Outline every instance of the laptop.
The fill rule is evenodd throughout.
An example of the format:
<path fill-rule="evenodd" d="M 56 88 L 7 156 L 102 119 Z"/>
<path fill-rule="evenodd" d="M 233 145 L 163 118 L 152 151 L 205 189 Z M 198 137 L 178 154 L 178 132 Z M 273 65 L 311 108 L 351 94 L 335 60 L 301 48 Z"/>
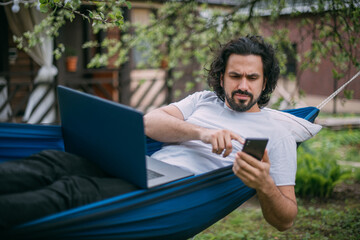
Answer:
<path fill-rule="evenodd" d="M 149 188 L 193 175 L 193 174 L 180 168 L 146 156 L 146 137 L 144 132 L 143 115 L 141 112 L 127 106 L 104 99 L 88 94 L 62 86 L 58 86 L 58 96 L 63 137 L 64 141 L 65 151 L 78 155 L 94 162 L 110 175 L 124 179 L 141 188 Z"/>

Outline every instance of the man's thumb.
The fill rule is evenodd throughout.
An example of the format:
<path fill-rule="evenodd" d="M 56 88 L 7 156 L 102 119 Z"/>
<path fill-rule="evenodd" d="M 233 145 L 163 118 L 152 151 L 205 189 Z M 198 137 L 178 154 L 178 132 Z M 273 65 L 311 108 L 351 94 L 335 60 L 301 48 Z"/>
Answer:
<path fill-rule="evenodd" d="M 270 163 L 270 162 L 267 150 L 266 148 L 264 154 L 262 161 L 265 162 Z"/>

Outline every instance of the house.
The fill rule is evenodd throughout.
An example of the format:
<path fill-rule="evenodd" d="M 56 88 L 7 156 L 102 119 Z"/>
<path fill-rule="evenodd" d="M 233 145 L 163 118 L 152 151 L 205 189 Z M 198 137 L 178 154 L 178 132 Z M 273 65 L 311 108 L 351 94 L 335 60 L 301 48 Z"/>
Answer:
<path fill-rule="evenodd" d="M 3 32 L 0 37 L 1 56 L 0 61 L 0 99 L 0 121 L 40 123 L 59 123 L 57 111 L 55 85 L 60 84 L 65 85 L 134 107 L 144 112 L 175 100 L 170 93 L 178 89 L 184 89 L 184 81 L 180 81 L 170 90 L 166 82 L 169 72 L 163 68 L 151 69 L 137 69 L 137 63 L 141 57 L 136 48 L 131 51 L 130 61 L 117 68 L 111 64 L 106 68 L 96 68 L 90 69 L 86 68 L 87 63 L 97 53 L 102 49 L 81 49 L 82 43 L 95 38 L 100 39 L 104 38 L 104 33 L 92 34 L 89 23 L 78 17 L 60 29 L 58 38 L 54 40 L 53 44 L 64 43 L 68 49 L 76 49 L 75 54 L 68 53 L 68 55 L 78 55 L 76 70 L 67 68 L 66 55 L 58 60 L 53 60 L 56 70 L 49 68 L 49 72 L 54 72 L 54 81 L 38 84 L 37 77 L 38 72 L 41 68 L 39 61 L 22 51 L 17 50 L 12 38 L 12 30 L 9 14 L 5 14 L 5 7 L 0 5 L 0 26 Z M 300 89 L 305 92 L 308 97 L 301 100 L 306 104 L 315 106 L 334 91 L 331 70 L 332 64 L 326 59 L 319 67 L 319 72 L 307 70 L 300 73 L 297 61 L 290 62 L 292 70 L 297 77 Z M 132 9 L 124 9 L 124 17 L 133 22 L 147 23 L 151 13 L 155 12 L 166 1 L 158 0 L 150 1 L 132 1 Z M 312 42 L 309 38 L 300 41 L 299 23 L 302 17 L 293 17 L 285 12 L 280 17 L 275 25 L 286 26 L 290 29 L 290 38 L 298 52 L 306 51 Z M 360 107 L 356 104 L 360 103 L 360 81 L 356 81 L 348 87 L 355 90 L 353 100 L 347 101 L 346 105 L 353 104 L 348 111 L 355 112 L 360 112 Z M 209 0 L 200 2 L 206 2 L 214 8 L 222 8 L 226 11 L 230 11 L 239 2 L 230 0 Z M 284 96 L 294 88 L 293 83 L 285 79 L 281 85 L 284 92 L 277 93 L 291 101 L 290 96 Z M 191 77 L 190 73 L 199 66 L 194 65 L 186 68 L 184 79 Z M 114 29 L 107 35 L 119 40 L 121 32 Z M 264 24 L 262 28 L 265 35 L 271 35 L 270 27 Z M 338 87 L 355 72 L 353 68 L 344 80 L 337 82 Z M 32 95 L 42 96 L 36 100 L 29 95 L 37 91 L 42 93 Z M 198 83 L 193 90 L 201 89 L 203 85 Z M 337 112 L 342 111 L 343 107 L 337 104 Z M 84 11 L 92 6 L 84 5 L 82 9 Z M 326 110 L 330 112 L 333 108 L 329 105 Z M 48 104 L 43 106 L 44 101 Z M 51 100 L 45 101 L 48 97 Z M 264 13 L 264 18 L 268 17 Z"/>
<path fill-rule="evenodd" d="M 317 70 L 300 70 L 300 64 L 293 59 L 290 63 L 292 65 L 290 68 L 296 76 L 297 81 L 280 81 L 280 89 L 286 89 L 285 94 L 296 91 L 297 86 L 306 96 L 294 100 L 299 102 L 299 106 L 305 105 L 308 106 L 316 106 L 319 104 L 355 75 L 360 70 L 349 64 L 348 69 L 344 77 L 337 81 L 333 79 L 332 69 L 334 68 L 334 64 L 330 61 L 330 57 L 322 58 Z M 285 27 L 289 30 L 289 38 L 298 54 L 303 54 L 311 48 L 313 37 L 307 33 L 312 30 L 312 26 L 301 23 L 305 17 L 315 21 L 319 21 L 320 17 L 312 14 L 308 12 L 311 6 L 303 3 L 307 1 L 293 1 L 298 5 L 294 7 L 303 14 L 296 16 L 290 16 L 290 10 L 284 9 L 285 13 L 280 15 L 274 24 L 270 27 L 264 20 L 263 31 L 268 36 L 272 32 L 268 30 L 274 27 L 282 28 Z M 336 112 L 341 113 L 360 113 L 360 76 L 345 88 L 354 92 L 351 100 L 345 100 L 344 93 L 340 92 L 335 100 L 330 102 L 322 108 L 322 112 L 327 112 L 332 113 Z M 353 51 L 357 59 L 360 59 L 360 50 L 355 47 Z M 359 32 L 356 36 L 359 37 Z"/>

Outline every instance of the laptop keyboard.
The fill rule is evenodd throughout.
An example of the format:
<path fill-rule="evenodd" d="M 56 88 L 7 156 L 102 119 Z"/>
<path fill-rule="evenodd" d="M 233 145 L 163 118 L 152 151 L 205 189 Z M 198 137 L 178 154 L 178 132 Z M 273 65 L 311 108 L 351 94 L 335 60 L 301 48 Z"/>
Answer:
<path fill-rule="evenodd" d="M 164 175 L 161 174 L 148 169 L 147 170 L 147 179 L 149 179 L 147 180 L 152 179 L 164 176 Z"/>

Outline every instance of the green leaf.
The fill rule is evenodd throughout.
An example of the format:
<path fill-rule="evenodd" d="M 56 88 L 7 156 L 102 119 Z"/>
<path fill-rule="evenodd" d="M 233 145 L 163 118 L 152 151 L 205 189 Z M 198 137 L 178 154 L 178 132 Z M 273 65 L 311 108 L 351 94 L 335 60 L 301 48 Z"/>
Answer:
<path fill-rule="evenodd" d="M 45 13 L 47 13 L 49 10 L 48 6 L 43 4 L 40 4 L 40 12 Z"/>
<path fill-rule="evenodd" d="M 353 99 L 354 91 L 355 90 L 344 90 L 344 94 L 345 98 L 349 100 L 352 99 Z"/>
<path fill-rule="evenodd" d="M 127 1 L 125 2 L 129 10 L 130 9 L 132 8 L 131 2 Z"/>
<path fill-rule="evenodd" d="M 117 20 L 119 21 L 115 21 L 116 26 L 118 26 L 118 27 L 124 24 L 124 21 L 122 20 Z"/>

